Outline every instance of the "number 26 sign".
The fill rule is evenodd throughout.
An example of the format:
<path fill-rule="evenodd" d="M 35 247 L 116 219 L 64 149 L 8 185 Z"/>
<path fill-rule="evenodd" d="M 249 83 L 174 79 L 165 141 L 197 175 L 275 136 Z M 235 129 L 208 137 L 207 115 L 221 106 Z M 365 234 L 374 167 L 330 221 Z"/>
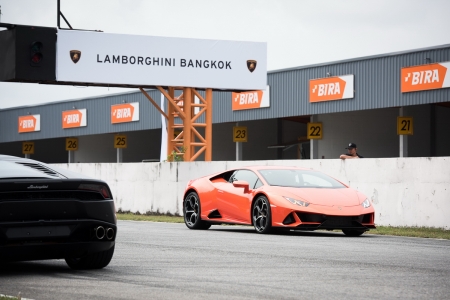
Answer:
<path fill-rule="evenodd" d="M 307 123 L 307 139 L 322 139 L 323 136 L 322 123 Z"/>

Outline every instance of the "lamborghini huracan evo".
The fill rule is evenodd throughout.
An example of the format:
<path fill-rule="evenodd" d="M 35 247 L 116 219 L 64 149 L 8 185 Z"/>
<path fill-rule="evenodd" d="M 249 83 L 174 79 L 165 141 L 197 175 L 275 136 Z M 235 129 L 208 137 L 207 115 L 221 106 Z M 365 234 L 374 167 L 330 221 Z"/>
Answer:
<path fill-rule="evenodd" d="M 253 225 L 257 233 L 266 233 L 278 229 L 303 230 L 341 230 L 347 236 L 359 236 L 371 228 L 375 228 L 374 219 L 374 209 L 370 201 L 366 196 L 329 176 L 317 171 L 294 167 L 268 166 L 254 166 L 230 170 L 189 181 L 184 193 L 183 210 L 185 223 L 189 229 L 206 229 L 215 224 L 230 224 Z"/>
<path fill-rule="evenodd" d="M 114 202 L 111 192 L 106 182 L 88 178 L 86 176 L 45 164 L 39 161 L 6 155 L 0 155 L 0 263 L 14 261 L 50 259 L 64 259 L 71 269 L 99 269 L 108 265 L 113 256 L 117 231 L 117 225 Z"/>

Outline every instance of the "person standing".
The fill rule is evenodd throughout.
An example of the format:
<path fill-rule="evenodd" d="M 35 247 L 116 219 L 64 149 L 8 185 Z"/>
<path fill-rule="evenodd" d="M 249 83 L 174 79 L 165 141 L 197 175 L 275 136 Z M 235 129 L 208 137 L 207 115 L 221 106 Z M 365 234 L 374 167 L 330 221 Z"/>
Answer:
<path fill-rule="evenodd" d="M 356 144 L 352 143 L 350 143 L 349 142 L 348 147 L 344 148 L 348 150 L 348 153 L 340 155 L 340 159 L 344 160 L 347 159 L 363 158 L 363 156 L 359 155 L 357 152 L 357 148 Z"/>

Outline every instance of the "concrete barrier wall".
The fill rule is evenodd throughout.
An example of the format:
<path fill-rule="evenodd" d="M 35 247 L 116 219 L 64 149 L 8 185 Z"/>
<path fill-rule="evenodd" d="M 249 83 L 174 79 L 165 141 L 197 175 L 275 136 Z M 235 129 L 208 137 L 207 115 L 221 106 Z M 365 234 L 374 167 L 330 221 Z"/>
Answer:
<path fill-rule="evenodd" d="M 343 161 L 339 159 L 307 160 L 240 161 L 189 162 L 167 163 L 101 163 L 57 164 L 56 166 L 64 168 L 106 181 L 112 190 L 115 200 L 117 210 L 145 213 L 149 212 L 168 213 L 176 215 L 182 215 L 182 199 L 185 186 L 189 180 L 228 169 L 254 165 L 276 165 L 306 167 L 326 173 L 362 192 L 371 199 L 376 211 L 376 225 L 433 227 L 450 229 L 450 157 L 424 157 L 422 158 L 388 158 L 349 160 Z"/>

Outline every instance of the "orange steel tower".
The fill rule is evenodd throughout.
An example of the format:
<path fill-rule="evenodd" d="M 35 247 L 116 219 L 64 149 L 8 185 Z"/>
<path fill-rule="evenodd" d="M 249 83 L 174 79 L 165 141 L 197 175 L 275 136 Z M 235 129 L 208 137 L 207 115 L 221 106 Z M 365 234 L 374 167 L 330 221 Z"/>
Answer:
<path fill-rule="evenodd" d="M 167 150 L 169 156 L 174 150 L 177 155 L 182 156 L 184 161 L 195 161 L 203 152 L 205 161 L 212 161 L 212 89 L 205 89 L 205 97 L 201 96 L 195 88 L 181 87 L 169 87 L 166 89 L 158 85 L 157 88 L 165 97 L 168 101 L 168 110 L 167 115 L 143 88 L 139 88 L 144 95 L 158 110 L 167 120 L 168 145 Z M 175 98 L 175 90 L 182 90 L 182 94 Z M 180 118 L 182 123 L 175 123 L 176 118 Z M 200 123 L 201 116 L 204 116 L 204 123 Z M 195 96 L 198 98 L 200 103 L 195 103 Z M 195 108 L 200 108 L 197 114 Z"/>

